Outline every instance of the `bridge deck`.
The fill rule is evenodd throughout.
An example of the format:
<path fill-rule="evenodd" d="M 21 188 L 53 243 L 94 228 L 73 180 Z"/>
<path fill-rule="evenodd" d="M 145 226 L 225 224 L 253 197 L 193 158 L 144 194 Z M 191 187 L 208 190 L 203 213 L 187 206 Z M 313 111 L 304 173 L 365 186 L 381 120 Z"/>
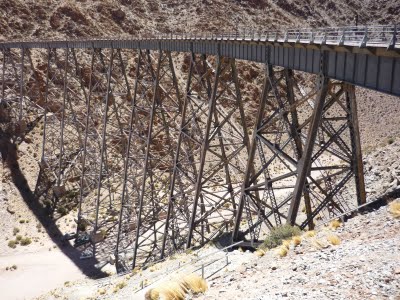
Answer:
<path fill-rule="evenodd" d="M 0 48 L 6 49 L 11 48 L 115 48 L 160 50 L 176 52 L 189 52 L 209 54 L 264 63 L 268 62 L 273 65 L 316 74 L 321 71 L 321 54 L 326 51 L 328 57 L 326 63 L 326 74 L 331 78 L 385 93 L 400 96 L 400 36 L 396 25 L 388 26 L 353 27 L 291 30 L 281 32 L 253 32 L 213 34 L 173 34 L 134 38 L 130 37 L 59 40 L 13 41 L 0 43 Z"/>

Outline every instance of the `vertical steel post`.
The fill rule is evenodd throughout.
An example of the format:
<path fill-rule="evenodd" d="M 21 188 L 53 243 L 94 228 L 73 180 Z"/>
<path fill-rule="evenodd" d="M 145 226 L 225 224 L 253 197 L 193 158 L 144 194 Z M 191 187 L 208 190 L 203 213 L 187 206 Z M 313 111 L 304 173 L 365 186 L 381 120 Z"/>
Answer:
<path fill-rule="evenodd" d="M 294 140 L 296 146 L 297 154 L 297 159 L 300 160 L 303 154 L 303 146 L 301 140 L 300 133 L 298 132 L 299 128 L 299 123 L 297 111 L 297 107 L 291 111 L 292 123 L 290 124 L 291 134 Z M 293 70 L 289 69 L 285 69 L 285 74 L 287 91 L 287 95 L 288 101 L 290 105 L 295 105 L 294 85 Z M 312 210 L 311 205 L 310 195 L 308 191 L 304 189 L 304 195 L 306 212 L 308 219 L 311 215 Z M 312 219 L 309 225 L 310 230 L 313 229 L 313 224 Z M 308 182 L 306 179 L 305 185 L 308 186 Z"/>
<path fill-rule="evenodd" d="M 90 105 L 92 93 L 92 85 L 94 69 L 95 51 L 94 47 L 93 49 L 92 47 L 91 64 L 91 72 L 89 80 L 89 88 L 86 106 L 86 114 L 87 112 L 86 118 L 85 127 L 84 146 L 82 160 L 82 171 L 80 181 L 80 198 L 78 210 L 78 221 L 77 232 L 79 231 L 79 227 L 81 219 L 81 214 L 83 198 L 83 190 L 85 174 L 86 161 L 87 151 L 87 146 L 89 130 L 89 123 L 91 111 L 90 109 Z"/>
<path fill-rule="evenodd" d="M 139 201 L 138 218 L 137 222 L 135 244 L 134 248 L 133 261 L 133 268 L 135 267 L 136 263 L 137 250 L 139 243 L 140 232 L 142 219 L 141 220 L 143 209 L 144 197 L 146 185 L 147 174 L 149 166 L 150 146 L 152 139 L 152 134 L 155 111 L 157 104 L 157 93 L 161 63 L 162 53 L 160 49 L 160 51 L 158 60 L 156 73 L 155 78 L 153 96 L 151 112 L 147 138 L 146 145 L 146 149 L 144 165 L 143 170 L 143 178 L 141 188 L 141 192 Z"/>
<path fill-rule="evenodd" d="M 123 184 L 121 202 L 121 207 L 120 211 L 119 220 L 118 230 L 115 254 L 117 270 L 118 272 L 119 260 L 119 246 L 121 237 L 123 214 L 126 199 L 128 175 L 129 160 L 130 154 L 130 150 L 132 139 L 133 129 L 132 131 L 133 126 L 133 122 L 136 112 L 136 105 L 137 89 L 139 81 L 139 77 L 141 61 L 141 56 L 139 52 L 137 65 L 133 99 L 132 103 L 130 120 L 129 123 L 129 131 L 128 140 L 125 158 Z M 127 86 L 128 84 L 126 77 Z"/>
<path fill-rule="evenodd" d="M 41 164 L 41 168 L 43 168 L 44 158 L 45 149 L 46 143 L 46 135 L 47 115 L 48 109 L 47 105 L 48 101 L 49 85 L 49 74 L 51 55 L 51 50 L 52 49 L 48 48 L 47 55 L 47 60 L 46 79 L 46 84 L 44 110 L 44 121 L 43 134 L 42 145 Z"/>
<path fill-rule="evenodd" d="M 62 165 L 64 150 L 64 129 L 65 123 L 64 125 L 65 117 L 65 110 L 67 98 L 67 82 L 68 66 L 69 48 L 66 48 L 64 71 L 64 79 L 63 85 L 64 83 L 63 92 L 63 99 L 62 114 L 60 124 L 60 137 L 59 158 L 59 168 L 57 176 L 57 186 L 60 186 L 61 182 Z"/>
<path fill-rule="evenodd" d="M 287 219 L 287 222 L 294 226 L 301 200 L 307 178 L 310 172 L 312 162 L 311 161 L 312 154 L 317 135 L 317 132 L 320 125 L 325 101 L 326 96 L 327 96 L 329 79 L 325 75 L 325 55 L 322 53 L 321 64 L 321 73 L 319 76 L 319 91 L 313 111 L 313 114 L 303 154 L 298 164 L 297 169 L 298 174 L 291 201 Z"/>
<path fill-rule="evenodd" d="M 355 89 L 354 85 L 347 84 L 345 85 L 346 91 L 346 100 L 349 111 L 349 125 L 351 141 L 352 151 L 352 166 L 354 171 L 358 205 L 366 204 L 366 197 L 364 176 L 361 145 L 359 128 L 357 108 L 356 98 L 355 93 Z"/>
<path fill-rule="evenodd" d="M 5 94 L 5 70 L 6 62 L 5 64 L 6 58 L 6 50 L 4 47 L 2 52 L 3 56 L 3 61 L 2 68 L 3 66 L 2 73 L 2 98 L 0 102 L 1 104 L 4 100 Z"/>
<path fill-rule="evenodd" d="M 106 133 L 108 117 L 108 113 L 110 90 L 110 86 L 112 73 L 113 59 L 114 49 L 112 48 L 111 50 L 109 66 L 107 77 L 106 99 L 105 100 L 105 109 L 103 121 L 102 142 L 101 148 L 99 173 L 97 190 L 96 205 L 96 215 L 94 227 L 94 232 L 96 232 L 98 228 L 98 221 L 100 201 L 100 192 L 102 184 L 102 176 L 104 159 L 106 148 Z M 93 254 L 95 254 L 96 248 L 94 245 L 93 250 Z"/>
<path fill-rule="evenodd" d="M 190 97 L 189 93 L 193 72 L 193 65 L 195 62 L 194 54 L 195 53 L 191 52 L 191 59 L 186 86 L 186 93 L 185 98 L 182 109 L 182 116 L 181 123 L 179 129 L 180 130 L 178 138 L 174 161 L 173 172 L 170 183 L 169 192 L 168 206 L 165 226 L 162 244 L 161 253 L 161 259 L 164 257 L 167 238 L 170 221 L 173 207 L 175 199 L 174 198 L 174 190 L 177 174 L 177 170 L 179 163 L 179 158 L 182 141 L 183 133 L 183 129 L 185 125 L 186 120 L 186 116 L 187 106 L 189 100 L 188 97 Z"/>
<path fill-rule="evenodd" d="M 239 202 L 236 215 L 232 237 L 234 241 L 239 238 L 239 234 L 240 224 L 243 212 L 244 205 L 246 201 L 247 194 L 246 189 L 249 185 L 252 172 L 253 168 L 253 164 L 257 147 L 257 139 L 258 129 L 261 125 L 263 121 L 265 107 L 267 102 L 268 95 L 271 89 L 271 86 L 267 75 L 264 80 L 262 94 L 258 110 L 257 117 L 252 135 L 251 142 L 247 164 L 243 182 L 241 189 Z M 266 68 L 269 66 L 267 64 Z"/>
<path fill-rule="evenodd" d="M 209 100 L 209 107 L 207 120 L 203 143 L 200 156 L 200 160 L 197 180 L 195 189 L 195 193 L 193 203 L 192 212 L 189 224 L 189 230 L 187 239 L 186 248 L 190 248 L 191 244 L 192 237 L 195 224 L 195 219 L 198 202 L 201 193 L 202 181 L 204 166 L 206 158 L 207 151 L 209 144 L 209 137 L 216 101 L 216 96 L 218 87 L 219 77 L 221 69 L 221 58 L 218 54 L 217 59 L 217 67 L 215 73 L 215 78 L 213 90 L 211 96 Z"/>
<path fill-rule="evenodd" d="M 19 121 L 23 120 L 22 119 L 23 111 L 23 106 L 24 88 L 24 64 L 25 48 L 22 48 L 21 51 L 21 57 L 20 76 L 20 93 L 19 112 Z"/>

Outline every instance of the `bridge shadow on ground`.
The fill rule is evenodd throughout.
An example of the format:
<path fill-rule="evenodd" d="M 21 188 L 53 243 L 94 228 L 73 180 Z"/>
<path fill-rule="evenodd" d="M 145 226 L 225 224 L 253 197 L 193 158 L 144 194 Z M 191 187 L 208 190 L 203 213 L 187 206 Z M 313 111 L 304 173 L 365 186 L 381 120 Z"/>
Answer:
<path fill-rule="evenodd" d="M 82 260 L 80 258 L 80 252 L 67 241 L 61 240 L 62 234 L 56 224 L 56 220 L 50 217 L 35 197 L 33 192 L 32 192 L 24 175 L 20 168 L 18 161 L 17 149 L 16 145 L 9 136 L 0 129 L 0 149 L 3 163 L 10 171 L 12 180 L 15 186 L 18 190 L 23 199 L 29 208 L 34 214 L 52 240 L 63 253 L 67 257 L 80 269 L 82 273 L 91 278 L 101 278 L 108 275 L 93 266 L 99 262 L 93 258 Z"/>

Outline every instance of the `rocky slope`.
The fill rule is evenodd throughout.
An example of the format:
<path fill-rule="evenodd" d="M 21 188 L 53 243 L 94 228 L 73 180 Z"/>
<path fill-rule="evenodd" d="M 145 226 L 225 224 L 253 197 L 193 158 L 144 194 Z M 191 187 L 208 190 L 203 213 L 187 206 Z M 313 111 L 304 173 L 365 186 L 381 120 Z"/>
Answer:
<path fill-rule="evenodd" d="M 35 1 L 11 0 L 13 1 L 1 1 L 0 6 L 0 34 L 3 39 L 15 38 L 104 36 L 113 36 L 121 34 L 128 34 L 133 35 L 140 33 L 183 31 L 200 31 L 204 30 L 213 31 L 231 30 L 243 26 L 256 29 L 264 29 L 303 26 L 343 26 L 354 24 L 354 15 L 359 14 L 359 24 L 382 24 L 400 22 L 398 0 L 378 0 L 374 1 L 366 0 L 353 1 L 339 0 L 335 1 L 327 0 L 309 0 L 305 1 L 295 0 L 190 0 L 186 1 L 166 0 L 136 0 L 68 1 L 45 0 Z"/>
<path fill-rule="evenodd" d="M 336 246 L 329 245 L 326 238 L 331 234 L 328 229 L 321 230 L 316 237 L 304 239 L 301 245 L 296 248 L 292 245 L 287 257 L 280 258 L 272 251 L 260 258 L 250 253 L 236 253 L 231 256 L 232 263 L 221 277 L 211 281 L 209 291 L 198 299 L 302 299 L 400 299 L 400 269 L 397 261 L 400 256 L 400 238 L 398 234 L 400 227 L 400 220 L 393 218 L 387 211 L 387 207 L 382 207 L 378 210 L 364 215 L 358 216 L 345 223 L 335 234 L 341 239 L 341 244 Z M 315 246 L 315 240 L 322 241 L 324 249 Z"/>
<path fill-rule="evenodd" d="M 248 251 L 235 250 L 227 255 L 213 246 L 204 248 L 193 253 L 177 257 L 134 274 L 112 277 L 100 281 L 86 280 L 58 288 L 38 298 L 39 299 L 144 299 L 146 292 L 153 288 L 175 280 L 191 272 L 201 275 L 201 265 L 205 265 L 204 272 L 210 289 L 203 295 L 188 295 L 186 299 L 250 299 L 254 300 L 269 299 L 400 299 L 400 268 L 398 264 L 400 253 L 400 219 L 395 219 L 388 211 L 387 206 L 383 206 L 378 209 L 361 214 L 344 223 L 337 230 L 327 227 L 318 228 L 315 236 L 307 238 L 307 233 L 303 235 L 301 244 L 295 247 L 292 242 L 286 257 L 279 257 L 274 249 L 269 251 L 262 257 Z M 340 245 L 334 245 L 328 241 L 331 236 L 340 238 Z M 198 263 L 201 257 L 206 258 Z"/>

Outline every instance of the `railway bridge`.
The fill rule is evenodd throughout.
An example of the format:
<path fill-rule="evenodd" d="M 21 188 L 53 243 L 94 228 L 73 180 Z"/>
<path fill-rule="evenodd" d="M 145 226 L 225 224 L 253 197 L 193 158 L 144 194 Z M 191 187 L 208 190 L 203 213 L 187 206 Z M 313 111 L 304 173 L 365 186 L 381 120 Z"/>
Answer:
<path fill-rule="evenodd" d="M 118 271 L 128 270 L 185 249 L 200 246 L 226 234 L 234 241 L 258 242 L 272 228 L 286 223 L 312 229 L 315 225 L 366 203 L 355 86 L 400 96 L 400 44 L 396 25 L 339 28 L 303 29 L 270 32 L 246 31 L 217 34 L 162 34 L 151 36 L 57 40 L 1 41 L 1 133 L 10 135 L 17 144 L 29 132 L 40 140 L 39 172 L 35 193 L 38 201 L 60 215 L 76 212 L 76 233 L 70 236 L 84 257 L 94 256 L 98 261 L 115 263 Z"/>

